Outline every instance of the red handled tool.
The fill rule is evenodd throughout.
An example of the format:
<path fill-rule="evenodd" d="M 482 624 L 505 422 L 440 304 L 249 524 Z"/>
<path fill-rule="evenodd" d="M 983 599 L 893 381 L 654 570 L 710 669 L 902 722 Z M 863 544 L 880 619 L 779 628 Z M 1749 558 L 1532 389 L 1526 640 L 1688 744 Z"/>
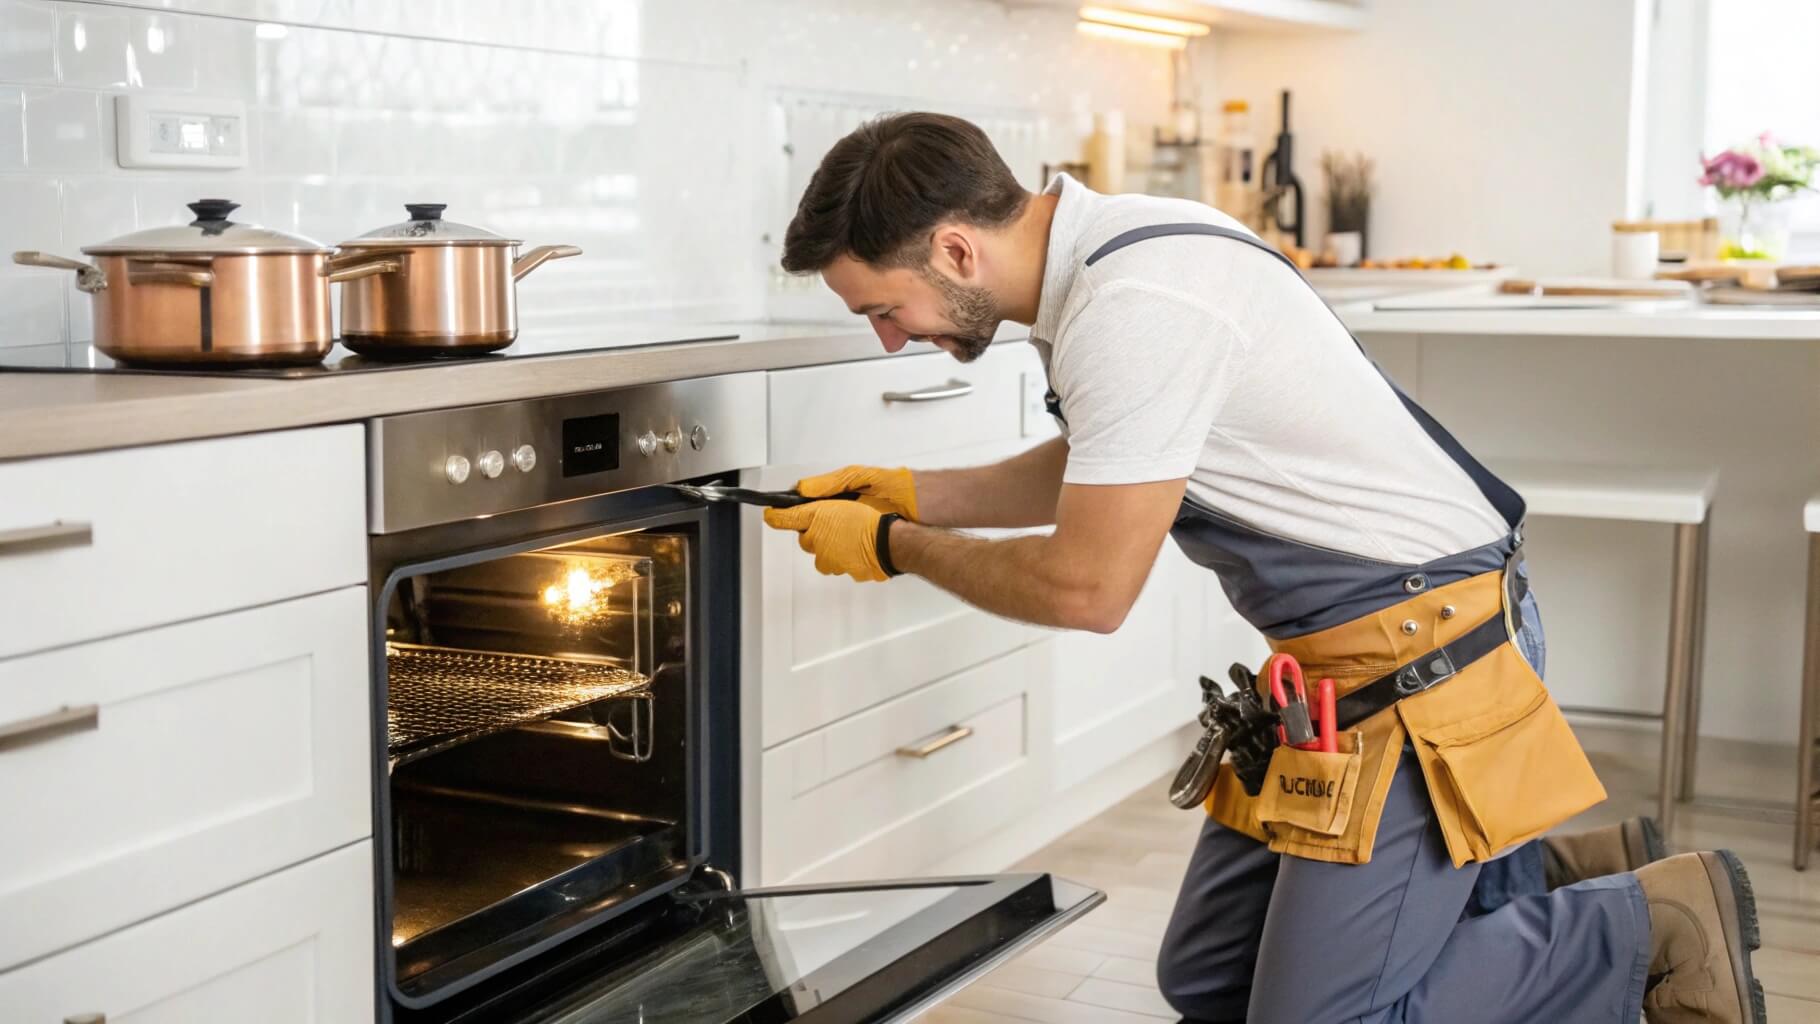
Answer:
<path fill-rule="evenodd" d="M 1311 712 L 1307 697 L 1305 679 L 1299 662 L 1291 655 L 1279 652 L 1270 656 L 1265 670 L 1269 683 L 1271 695 L 1278 709 L 1281 722 L 1278 728 L 1280 742 L 1300 749 L 1332 753 L 1337 752 L 1336 705 L 1335 684 L 1332 679 L 1321 679 L 1317 685 L 1318 710 Z M 1294 688 L 1285 685 L 1285 674 Z M 1315 721 L 1318 713 L 1319 731 L 1317 735 Z"/>

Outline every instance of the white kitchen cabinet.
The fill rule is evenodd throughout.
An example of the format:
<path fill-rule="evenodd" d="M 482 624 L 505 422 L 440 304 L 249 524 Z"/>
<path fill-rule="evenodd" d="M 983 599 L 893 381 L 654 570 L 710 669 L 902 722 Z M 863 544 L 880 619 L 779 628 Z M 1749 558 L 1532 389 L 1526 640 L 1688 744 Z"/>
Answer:
<path fill-rule="evenodd" d="M 1055 789 L 1064 790 L 1083 781 L 1137 749 L 1193 720 L 1200 706 L 1198 675 L 1211 667 L 1201 664 L 1204 596 L 1193 575 L 1199 570 L 1166 541 L 1142 595 L 1119 630 L 1109 635 L 1066 631 L 1055 636 Z"/>
<path fill-rule="evenodd" d="M 43 956 L 371 835 L 371 728 L 366 588 L 356 587 L 0 662 L 0 817 L 6 837 L 0 851 L 0 969 Z"/>
<path fill-rule="evenodd" d="M 913 576 L 867 585 L 819 574 L 791 534 L 762 527 L 757 509 L 746 509 L 745 635 L 756 640 L 744 664 L 763 681 L 758 742 L 766 748 L 1015 649 L 1042 635 L 1036 628 L 985 614 Z M 1042 370 L 1033 350 L 1023 342 L 996 346 L 977 363 L 961 365 L 944 353 L 770 373 L 772 466 L 745 474 L 743 483 L 764 488 L 791 488 L 798 478 L 853 462 L 935 468 L 986 464 L 1007 457 L 1056 435 L 1048 415 L 1025 416 L 1024 395 L 1033 386 L 1041 393 Z M 882 393 L 944 383 L 953 376 L 974 389 L 965 395 L 922 402 L 886 403 Z"/>
<path fill-rule="evenodd" d="M 824 882 L 910 875 L 995 829 L 1040 799 L 1046 789 L 1050 752 L 1050 644 L 1039 642 L 774 748 L 763 753 L 762 870 L 764 885 L 809 880 Z"/>
<path fill-rule="evenodd" d="M 365 452 L 361 425 L 342 425 L 0 464 L 0 658 L 363 583 L 365 579 Z"/>
<path fill-rule="evenodd" d="M 757 642 L 745 662 L 761 681 L 761 745 L 767 748 L 1022 646 L 1043 635 L 1039 628 L 994 616 L 969 606 L 919 577 L 905 576 L 880 584 L 859 584 L 846 576 L 822 576 L 791 533 L 765 528 L 756 509 L 747 509 L 745 610 L 746 634 Z M 1017 451 L 1016 446 L 949 452 L 905 460 L 914 468 L 985 463 Z M 834 466 L 773 466 L 745 476 L 747 484 L 767 488 L 787 488 L 804 475 Z"/>
<path fill-rule="evenodd" d="M 777 465 L 805 464 L 827 469 L 850 463 L 895 465 L 910 457 L 1054 434 L 1053 424 L 1044 416 L 1027 424 L 1023 406 L 1024 387 L 1043 378 L 1041 366 L 1030 346 L 1019 341 L 996 344 L 976 362 L 963 365 L 945 353 L 920 354 L 768 373 L 770 422 L 769 461 Z"/>
<path fill-rule="evenodd" d="M 10 1022 L 56 1022 L 101 1013 L 108 1024 L 223 1024 L 243 1021 L 264 1024 L 364 1024 L 375 1019 L 372 845 L 364 840 L 62 953 L 0 974 L 0 1019 Z M 36 927 L 43 919 L 6 916 L 7 928 Z"/>

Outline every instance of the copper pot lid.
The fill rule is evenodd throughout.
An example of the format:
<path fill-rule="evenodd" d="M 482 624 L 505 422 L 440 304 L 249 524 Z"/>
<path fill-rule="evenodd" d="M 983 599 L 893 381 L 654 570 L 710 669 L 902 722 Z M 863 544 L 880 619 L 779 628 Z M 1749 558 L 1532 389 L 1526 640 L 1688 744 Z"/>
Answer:
<path fill-rule="evenodd" d="M 437 203 L 404 204 L 411 219 L 370 231 L 341 245 L 345 247 L 395 247 L 406 245 L 492 246 L 518 246 L 521 240 L 507 238 L 485 229 L 444 219 L 442 215 L 448 204 Z"/>
<path fill-rule="evenodd" d="M 309 254 L 332 252 L 330 248 L 308 237 L 255 225 L 233 222 L 227 218 L 239 205 L 226 199 L 205 199 L 187 204 L 196 219 L 185 225 L 168 225 L 136 231 L 96 245 L 83 247 L 81 251 L 89 255 L 180 254 L 215 255 L 245 255 L 265 253 Z"/>

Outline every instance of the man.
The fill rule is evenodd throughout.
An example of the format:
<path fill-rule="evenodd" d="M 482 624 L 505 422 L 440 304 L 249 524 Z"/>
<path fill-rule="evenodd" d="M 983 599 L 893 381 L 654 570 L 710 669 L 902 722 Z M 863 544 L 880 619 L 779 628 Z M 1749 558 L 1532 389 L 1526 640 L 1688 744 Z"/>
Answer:
<path fill-rule="evenodd" d="M 808 186 L 785 240 L 784 268 L 821 276 L 892 352 L 926 341 L 967 362 L 982 355 L 1003 320 L 1029 325 L 1065 436 L 996 465 L 935 472 L 852 466 L 798 483 L 805 495 L 861 494 L 765 513 L 770 526 L 797 531 L 820 571 L 872 582 L 911 572 L 990 612 L 1044 625 L 1109 632 L 1120 627 L 1167 535 L 1219 577 L 1235 607 L 1281 651 L 1339 684 L 1337 753 L 1277 745 L 1266 763 L 1222 765 L 1165 940 L 1158 973 L 1163 995 L 1189 1019 L 1209 1021 L 1614 1021 L 1763 1021 L 1762 997 L 1748 964 L 1757 933 L 1747 880 L 1735 857 L 1721 851 L 1653 860 L 1638 822 L 1550 847 L 1550 891 L 1522 895 L 1481 916 L 1463 915 L 1482 867 L 1605 796 L 1538 677 L 1541 629 L 1519 560 L 1522 501 L 1382 376 L 1295 270 L 1229 217 L 1190 201 L 1096 194 L 1063 175 L 1038 196 L 1024 191 L 977 127 L 955 118 L 917 112 L 869 122 L 832 147 Z M 1052 525 L 1053 533 L 987 541 L 954 528 Z"/>

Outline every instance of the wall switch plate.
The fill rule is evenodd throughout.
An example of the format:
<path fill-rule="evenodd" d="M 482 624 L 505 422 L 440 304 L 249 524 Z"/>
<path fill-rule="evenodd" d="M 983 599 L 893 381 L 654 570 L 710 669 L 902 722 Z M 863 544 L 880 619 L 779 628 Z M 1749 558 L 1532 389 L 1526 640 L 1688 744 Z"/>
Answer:
<path fill-rule="evenodd" d="M 246 166 L 246 107 L 240 100 L 174 95 L 131 94 L 116 96 L 117 160 L 122 168 L 240 168 Z"/>

